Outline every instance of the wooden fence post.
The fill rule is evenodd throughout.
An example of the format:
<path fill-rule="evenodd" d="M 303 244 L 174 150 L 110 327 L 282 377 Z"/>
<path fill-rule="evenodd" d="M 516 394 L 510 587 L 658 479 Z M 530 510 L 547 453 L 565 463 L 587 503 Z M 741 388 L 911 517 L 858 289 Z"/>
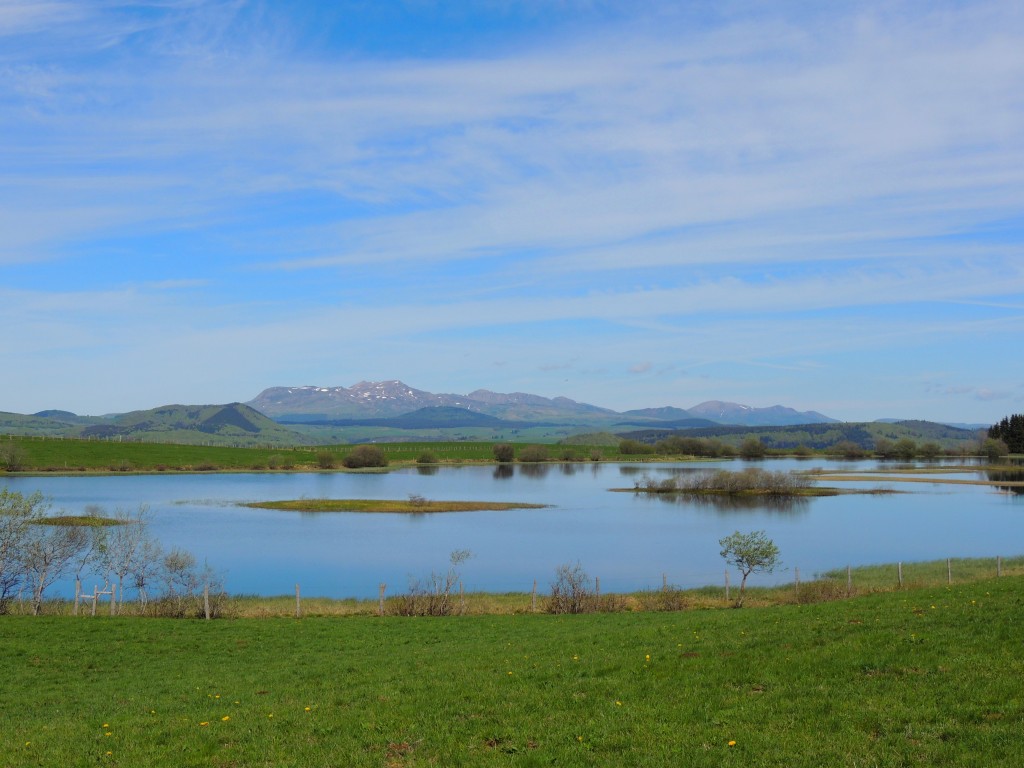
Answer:
<path fill-rule="evenodd" d="M 849 597 L 852 593 L 852 569 L 850 565 L 848 565 L 847 570 L 847 596 Z"/>
<path fill-rule="evenodd" d="M 379 606 L 378 611 L 380 616 L 383 616 L 385 612 L 385 597 L 386 583 L 380 583 L 379 588 Z"/>
<path fill-rule="evenodd" d="M 537 606 L 537 580 L 534 578 L 533 583 L 531 603 L 531 608 L 532 612 L 536 612 Z"/>
<path fill-rule="evenodd" d="M 91 616 L 95 617 L 96 613 L 96 606 L 98 601 L 99 591 L 98 586 L 94 586 L 93 601 L 92 605 Z"/>
<path fill-rule="evenodd" d="M 729 573 L 727 569 L 725 571 L 725 598 L 727 602 L 730 598 L 730 590 Z"/>
<path fill-rule="evenodd" d="M 903 588 L 903 579 L 902 562 L 898 562 L 898 583 L 899 587 Z"/>
<path fill-rule="evenodd" d="M 295 615 L 296 619 L 301 618 L 301 603 L 300 584 L 296 582 L 295 587 L 295 599 L 296 603 L 295 610 Z"/>
<path fill-rule="evenodd" d="M 947 584 L 952 584 L 951 563 L 951 559 L 947 558 L 946 562 L 947 566 Z"/>
<path fill-rule="evenodd" d="M 75 594 L 73 612 L 73 616 L 78 616 L 80 599 L 81 587 L 81 579 L 76 577 L 75 590 Z"/>
<path fill-rule="evenodd" d="M 997 577 L 1002 577 L 1001 556 L 997 556 L 996 564 L 997 566 Z"/>

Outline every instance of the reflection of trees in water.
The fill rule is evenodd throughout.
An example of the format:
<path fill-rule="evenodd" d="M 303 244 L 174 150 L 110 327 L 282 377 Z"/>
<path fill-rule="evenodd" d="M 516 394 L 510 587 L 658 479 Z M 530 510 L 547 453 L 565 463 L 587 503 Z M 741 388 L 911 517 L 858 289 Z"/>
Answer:
<path fill-rule="evenodd" d="M 440 468 L 437 466 L 417 466 L 417 474 L 427 476 L 432 476 L 438 474 Z"/>
<path fill-rule="evenodd" d="M 524 476 L 530 478 L 544 478 L 550 471 L 552 465 L 541 463 L 528 463 L 519 465 L 520 473 Z"/>
<path fill-rule="evenodd" d="M 660 466 L 648 463 L 638 463 L 640 464 L 619 465 L 618 469 L 621 475 L 628 477 L 639 475 L 661 474 L 675 476 L 689 475 L 699 473 L 709 473 L 719 468 L 698 463 L 691 466 Z"/>
<path fill-rule="evenodd" d="M 620 474 L 626 476 L 630 476 L 638 474 L 642 474 L 649 471 L 649 467 L 642 464 L 632 465 L 634 464 L 621 464 L 619 467 Z"/>
<path fill-rule="evenodd" d="M 1011 470 L 986 470 L 987 480 L 998 484 L 996 486 L 999 490 L 1017 495 L 1024 495 L 1024 486 L 999 485 L 1000 482 L 1009 482 L 1013 481 L 1018 482 L 1024 480 L 1024 472 Z"/>
<path fill-rule="evenodd" d="M 561 474 L 568 476 L 573 476 L 577 473 L 578 469 L 578 465 L 570 462 L 566 462 L 559 465 L 560 470 Z"/>
<path fill-rule="evenodd" d="M 723 514 L 742 512 L 768 512 L 783 515 L 791 515 L 806 514 L 809 510 L 811 499 L 805 497 L 783 496 L 759 496 L 720 494 L 654 494 L 653 498 L 665 503 L 691 507 Z"/>
<path fill-rule="evenodd" d="M 494 479 L 501 479 L 499 480 L 514 478 L 514 467 L 510 464 L 501 463 L 496 465 L 493 472 Z"/>

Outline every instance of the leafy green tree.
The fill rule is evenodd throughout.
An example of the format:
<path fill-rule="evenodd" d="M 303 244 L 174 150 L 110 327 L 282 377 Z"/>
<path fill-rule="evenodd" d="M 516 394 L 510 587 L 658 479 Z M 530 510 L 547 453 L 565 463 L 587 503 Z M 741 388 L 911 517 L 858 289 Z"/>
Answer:
<path fill-rule="evenodd" d="M 854 460 L 861 459 L 866 457 L 868 453 L 866 450 L 853 441 L 846 440 L 838 443 L 834 446 L 833 450 L 840 455 L 843 459 Z"/>
<path fill-rule="evenodd" d="M 1006 457 L 1009 453 L 1009 449 L 1006 443 L 1000 439 L 987 438 L 982 445 L 981 452 L 990 462 L 996 462 Z"/>
<path fill-rule="evenodd" d="M 655 450 L 654 446 L 648 445 L 640 442 L 634 439 L 625 439 L 619 442 L 619 453 L 623 455 L 638 455 L 653 454 Z"/>
<path fill-rule="evenodd" d="M 883 437 L 880 437 L 875 440 L 874 446 L 874 450 L 877 455 L 884 459 L 890 459 L 896 456 L 895 447 L 893 441 Z"/>
<path fill-rule="evenodd" d="M 914 459 L 917 454 L 917 444 L 912 438 L 902 438 L 896 442 L 894 447 L 896 456 L 900 459 L 906 461 Z"/>
<path fill-rule="evenodd" d="M 720 555 L 731 565 L 737 568 L 742 575 L 739 593 L 736 603 L 737 608 L 742 606 L 746 581 L 751 574 L 757 572 L 771 573 L 780 564 L 779 549 L 763 530 L 747 533 L 735 532 L 719 540 Z"/>
<path fill-rule="evenodd" d="M 739 451 L 741 458 L 749 460 L 756 459 L 761 459 L 765 457 L 766 451 L 764 444 L 761 440 L 752 436 L 745 439 L 741 445 Z"/>

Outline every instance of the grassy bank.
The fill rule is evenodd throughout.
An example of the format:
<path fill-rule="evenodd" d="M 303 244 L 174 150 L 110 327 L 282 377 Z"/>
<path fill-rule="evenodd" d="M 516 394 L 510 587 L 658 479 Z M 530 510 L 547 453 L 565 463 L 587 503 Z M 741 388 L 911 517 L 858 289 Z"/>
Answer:
<path fill-rule="evenodd" d="M 1024 704 L 1018 690 L 1024 662 L 1019 652 L 1024 578 L 1016 577 L 925 590 L 873 594 L 849 601 L 740 610 L 597 614 L 580 616 L 514 615 L 428 619 L 356 617 L 345 619 L 194 621 L 5 617 L 1 619 L 0 708 L 8 718 L 0 736 L 1 765 L 246 766 L 485 766 L 489 765 L 736 766 L 1017 766 L 1023 758 Z"/>

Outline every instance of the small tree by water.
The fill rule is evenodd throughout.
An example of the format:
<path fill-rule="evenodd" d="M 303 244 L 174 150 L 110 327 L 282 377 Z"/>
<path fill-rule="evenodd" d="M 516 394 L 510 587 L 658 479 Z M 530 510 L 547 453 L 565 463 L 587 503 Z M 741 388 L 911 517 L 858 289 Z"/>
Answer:
<path fill-rule="evenodd" d="M 763 530 L 747 533 L 736 532 L 719 540 L 721 555 L 727 563 L 737 568 L 742 573 L 742 578 L 736 607 L 742 606 L 747 578 L 754 572 L 770 573 L 780 564 L 778 548 Z"/>

